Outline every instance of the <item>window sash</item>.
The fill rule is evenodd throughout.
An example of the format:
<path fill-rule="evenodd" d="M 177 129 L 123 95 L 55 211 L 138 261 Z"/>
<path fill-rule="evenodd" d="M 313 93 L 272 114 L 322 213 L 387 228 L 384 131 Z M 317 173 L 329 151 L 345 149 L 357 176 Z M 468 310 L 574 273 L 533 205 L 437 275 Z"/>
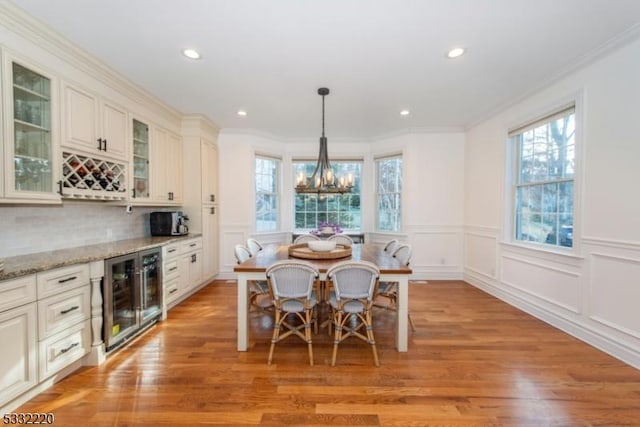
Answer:
<path fill-rule="evenodd" d="M 258 154 L 256 153 L 254 165 L 255 205 L 255 224 L 256 232 L 260 232 L 277 231 L 279 227 L 280 193 L 280 186 L 279 182 L 280 166 L 281 159 L 274 156 Z M 258 165 L 260 161 L 271 163 L 267 168 L 258 169 Z M 262 180 L 267 182 L 264 186 Z"/>
<path fill-rule="evenodd" d="M 403 168 L 402 155 L 394 155 L 375 157 L 376 169 L 376 228 L 380 231 L 401 231 L 402 225 L 402 198 Z M 392 179 L 396 182 L 382 182 L 382 175 L 381 170 L 384 162 L 398 161 Z"/>

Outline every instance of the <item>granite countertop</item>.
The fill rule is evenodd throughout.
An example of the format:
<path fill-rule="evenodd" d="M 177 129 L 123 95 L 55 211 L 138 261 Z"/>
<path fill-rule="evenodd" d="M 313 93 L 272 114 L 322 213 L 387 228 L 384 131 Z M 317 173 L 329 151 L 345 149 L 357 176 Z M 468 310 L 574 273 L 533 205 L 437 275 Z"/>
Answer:
<path fill-rule="evenodd" d="M 114 241 L 97 244 L 65 249 L 61 249 L 48 252 L 35 253 L 6 258 L 4 260 L 4 270 L 0 272 L 0 281 L 74 264 L 83 263 L 105 259 L 165 245 L 170 243 L 202 236 L 197 233 L 192 233 L 182 236 L 156 236 Z"/>

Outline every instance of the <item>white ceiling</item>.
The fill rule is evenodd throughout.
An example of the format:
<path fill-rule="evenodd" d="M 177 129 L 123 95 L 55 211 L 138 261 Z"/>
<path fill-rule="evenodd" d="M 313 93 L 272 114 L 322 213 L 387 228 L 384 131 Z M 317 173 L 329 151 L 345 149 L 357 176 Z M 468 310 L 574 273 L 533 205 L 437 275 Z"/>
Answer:
<path fill-rule="evenodd" d="M 463 129 L 573 68 L 617 40 L 635 37 L 640 31 L 640 0 L 114 0 L 14 0 L 15 4 L 41 20 L 171 106 L 185 113 L 202 113 L 225 129 L 250 129 L 286 138 L 319 136 L 321 125 L 321 100 L 316 88 L 327 86 L 332 92 L 326 99 L 326 136 L 368 138 L 409 130 Z M 191 62 L 179 53 L 186 47 L 198 48 L 204 58 Z M 446 51 L 455 46 L 464 46 L 468 52 L 456 61 L 445 58 Z M 242 118 L 236 115 L 238 109 L 246 110 L 249 116 Z M 400 109 L 410 109 L 410 116 L 400 117 Z"/>

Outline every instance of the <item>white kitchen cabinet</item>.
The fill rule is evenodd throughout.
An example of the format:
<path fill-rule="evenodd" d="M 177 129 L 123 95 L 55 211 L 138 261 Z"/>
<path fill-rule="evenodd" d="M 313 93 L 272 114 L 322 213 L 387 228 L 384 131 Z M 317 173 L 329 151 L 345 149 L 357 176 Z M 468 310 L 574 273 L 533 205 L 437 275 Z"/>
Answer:
<path fill-rule="evenodd" d="M 128 135 L 128 113 L 125 109 L 112 102 L 71 84 L 64 82 L 63 87 L 63 137 L 61 145 L 75 152 L 79 151 L 94 156 L 103 157 L 123 161 L 127 161 Z"/>
<path fill-rule="evenodd" d="M 181 263 L 180 254 L 180 243 L 172 243 L 167 245 L 163 246 L 162 254 L 163 272 L 164 298 L 164 303 L 165 307 L 171 307 L 176 300 L 181 296 L 181 272 L 180 267 Z"/>
<path fill-rule="evenodd" d="M 151 171 L 151 199 L 159 204 L 174 205 L 181 205 L 183 200 L 183 184 L 182 169 L 183 157 L 182 142 L 179 137 L 160 127 L 154 127 L 151 139 L 151 163 L 150 167 Z"/>
<path fill-rule="evenodd" d="M 3 346 L 0 356 L 0 407 L 37 384 L 37 321 L 36 286 L 35 274 L 15 279 L 0 282 L 0 342 Z"/>
<path fill-rule="evenodd" d="M 132 180 L 131 184 L 132 192 L 131 197 L 134 202 L 148 201 L 150 198 L 150 163 L 151 159 L 150 140 L 150 130 L 148 124 L 134 118 L 132 121 L 132 139 L 133 143 L 132 150 L 131 172 Z"/>
<path fill-rule="evenodd" d="M 217 147 L 210 141 L 203 138 L 200 145 L 201 156 L 202 184 L 202 203 L 207 205 L 210 204 L 217 204 L 218 184 L 217 171 L 218 173 L 218 156 Z"/>
<path fill-rule="evenodd" d="M 219 212 L 218 183 L 218 155 L 216 141 L 218 130 L 213 123 L 201 116 L 185 116 L 183 120 L 184 163 L 185 180 L 190 184 L 184 187 L 185 193 L 183 209 L 188 215 L 190 219 L 189 223 L 190 231 L 202 233 L 203 245 L 203 281 L 208 281 L 216 276 L 219 270 L 219 244 L 218 221 Z"/>
<path fill-rule="evenodd" d="M 202 260 L 203 256 L 203 243 L 201 238 L 196 238 L 183 243 L 181 250 L 181 294 L 185 294 L 194 288 L 201 284 L 203 276 L 203 269 L 202 271 L 203 264 Z"/>
<path fill-rule="evenodd" d="M 212 278 L 219 272 L 218 257 L 218 228 L 219 220 L 218 205 L 212 205 L 202 207 L 202 215 L 201 219 L 202 223 L 203 247 L 203 277 L 206 281 Z"/>
<path fill-rule="evenodd" d="M 38 342 L 38 350 L 39 380 L 43 381 L 82 357 L 90 351 L 91 343 L 91 331 L 90 318 L 91 314 L 90 293 L 89 264 L 78 264 L 37 273 Z"/>
<path fill-rule="evenodd" d="M 0 141 L 0 163 L 4 164 L 0 179 L 0 202 L 11 203 L 60 203 L 61 199 L 57 183 L 59 175 L 60 164 L 58 150 L 57 125 L 58 121 L 57 104 L 57 80 L 46 71 L 5 52 L 3 64 L 4 69 L 3 82 L 4 104 L 6 121 L 4 127 L 4 142 Z"/>

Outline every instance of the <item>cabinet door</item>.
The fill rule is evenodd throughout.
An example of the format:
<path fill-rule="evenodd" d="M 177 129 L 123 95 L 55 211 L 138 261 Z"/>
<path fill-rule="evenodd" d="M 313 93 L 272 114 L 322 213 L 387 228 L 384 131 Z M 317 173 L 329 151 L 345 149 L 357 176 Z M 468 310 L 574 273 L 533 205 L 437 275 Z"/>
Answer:
<path fill-rule="evenodd" d="M 0 354 L 0 407 L 27 390 L 36 385 L 37 379 L 37 337 L 36 302 L 0 313 L 0 343 L 3 343 L 3 348 Z"/>
<path fill-rule="evenodd" d="M 126 110 L 89 92 L 66 83 L 63 88 L 64 104 L 64 133 L 62 145 L 66 147 L 95 155 L 126 161 L 128 133 L 128 116 Z"/>
<path fill-rule="evenodd" d="M 64 133 L 62 145 L 68 147 L 96 153 L 101 151 L 101 145 L 98 140 L 98 100 L 96 96 L 67 84 L 63 86 L 64 108 Z"/>
<path fill-rule="evenodd" d="M 217 203 L 216 196 L 217 198 L 217 172 L 218 158 L 217 149 L 215 145 L 205 140 L 201 141 L 201 153 L 202 165 L 201 163 L 203 184 L 202 187 L 203 190 L 202 195 L 202 202 L 206 204 Z"/>
<path fill-rule="evenodd" d="M 17 199 L 48 203 L 61 201 L 56 182 L 59 176 L 59 163 L 55 127 L 57 123 L 56 104 L 56 81 L 43 71 L 7 56 L 4 65 L 7 72 L 5 83 L 7 98 L 5 104 L 7 116 L 6 126 L 3 175 L 4 187 L 4 196 L 9 199 Z"/>
<path fill-rule="evenodd" d="M 203 225 L 202 229 L 203 249 L 203 279 L 209 280 L 218 273 L 218 217 L 217 206 L 212 206 L 208 207 L 204 207 L 202 211 L 202 221 Z"/>
<path fill-rule="evenodd" d="M 182 148 L 182 140 L 177 136 L 169 133 L 167 136 L 167 161 L 166 165 L 168 198 L 169 201 L 180 205 L 183 199 L 182 158 L 183 153 Z"/>
<path fill-rule="evenodd" d="M 125 160 L 127 153 L 128 127 L 128 116 L 126 110 L 110 102 L 104 102 L 102 105 L 102 127 L 101 138 L 103 139 L 102 148 L 106 155 L 120 159 Z"/>
<path fill-rule="evenodd" d="M 150 197 L 150 162 L 149 125 L 133 118 L 132 123 L 132 138 L 133 142 L 132 153 L 132 172 L 133 180 L 132 184 L 134 200 L 148 200 Z"/>
<path fill-rule="evenodd" d="M 167 132 L 160 128 L 154 126 L 150 142 L 151 156 L 151 163 L 150 167 L 151 173 L 151 180 L 150 184 L 151 192 L 151 197 L 154 201 L 165 202 L 168 200 L 168 193 L 167 186 L 168 176 L 165 166 L 167 162 Z"/>

